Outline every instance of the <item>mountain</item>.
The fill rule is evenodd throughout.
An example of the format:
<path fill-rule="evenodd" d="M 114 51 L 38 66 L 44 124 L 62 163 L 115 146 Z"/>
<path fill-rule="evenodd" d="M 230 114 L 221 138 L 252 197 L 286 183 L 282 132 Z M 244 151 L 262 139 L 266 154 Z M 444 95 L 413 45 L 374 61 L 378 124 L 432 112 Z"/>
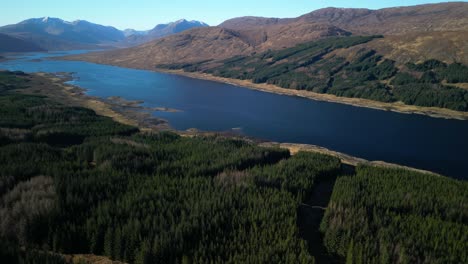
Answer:
<path fill-rule="evenodd" d="M 125 29 L 124 31 L 123 29 L 124 36 L 127 37 L 134 35 L 146 35 L 148 34 L 148 30 L 146 31 L 140 31 L 132 29 Z"/>
<path fill-rule="evenodd" d="M 75 49 L 82 48 L 100 48 L 112 45 L 125 39 L 124 33 L 116 28 L 108 26 L 104 26 L 92 23 L 82 20 L 68 22 L 58 18 L 42 17 L 44 18 L 35 18 L 26 20 L 16 24 L 0 27 L 0 33 L 7 34 L 13 37 L 17 37 L 34 43 L 44 49 L 51 50 Z"/>
<path fill-rule="evenodd" d="M 386 38 L 378 38 L 367 43 L 350 48 L 351 50 L 365 48 L 378 51 L 383 56 L 396 61 L 399 66 L 411 60 L 417 62 L 433 58 L 447 63 L 456 62 L 468 63 L 468 53 L 466 47 L 468 32 L 468 18 L 464 14 L 468 14 L 468 3 L 442 3 L 436 4 L 382 9 L 378 10 L 331 8 L 320 9 L 296 18 L 281 19 L 277 18 L 243 17 L 228 20 L 216 27 L 193 29 L 129 49 L 84 55 L 74 58 L 109 64 L 117 64 L 122 66 L 151 69 L 160 64 L 181 63 L 190 63 L 209 60 L 221 60 L 238 55 L 249 55 L 255 53 L 292 47 L 301 43 L 324 38 L 340 36 L 382 34 Z"/>
<path fill-rule="evenodd" d="M 334 36 L 343 36 L 350 35 L 350 33 L 334 26 L 324 24 L 308 23 L 292 23 L 284 25 L 275 25 L 265 28 L 253 28 L 249 30 L 235 30 L 218 27 L 208 27 L 191 29 L 175 35 L 169 36 L 135 47 L 102 53 L 95 53 L 73 57 L 75 59 L 82 59 L 107 64 L 115 64 L 123 66 L 148 69 L 153 69 L 154 65 L 161 64 L 181 62 L 193 62 L 216 59 L 216 60 L 229 58 L 238 55 L 248 55 L 260 51 L 271 49 L 290 47 L 309 40 L 319 39 Z"/>
<path fill-rule="evenodd" d="M 169 35 L 179 33 L 187 30 L 192 28 L 207 27 L 209 26 L 205 23 L 198 21 L 188 21 L 184 19 L 180 20 L 166 24 L 160 24 L 158 25 L 148 32 L 148 36 L 155 38 L 163 37 Z"/>
<path fill-rule="evenodd" d="M 241 17 L 228 20 L 218 26 L 237 30 L 298 22 L 317 23 L 324 23 L 333 25 L 356 34 L 367 35 L 372 35 L 377 34 L 388 35 L 403 34 L 411 32 L 448 31 L 466 30 L 468 27 L 468 4 L 465 2 L 451 2 L 453 3 L 430 4 L 404 7 L 398 7 L 375 10 L 355 8 L 337 8 L 331 7 L 317 10 L 296 18 L 279 19 L 275 18 L 251 17 Z"/>
<path fill-rule="evenodd" d="M 44 49 L 33 43 L 22 39 L 3 34 L 0 33 L 0 52 L 26 52 L 39 51 L 43 51 Z"/>
<path fill-rule="evenodd" d="M 332 24 L 343 28 L 357 34 L 379 34 L 388 35 L 403 34 L 411 32 L 450 31 L 466 30 L 468 27 L 468 4 L 465 2 L 452 2 L 454 3 L 432 4 L 404 7 L 387 8 L 378 10 L 358 9 L 328 8 L 315 11 L 300 17 L 296 20 L 303 21 L 312 21 Z"/>
<path fill-rule="evenodd" d="M 194 28 L 198 28 L 209 27 L 206 23 L 198 21 L 189 21 L 182 19 L 177 21 L 166 24 L 160 24 L 156 25 L 153 29 L 146 31 L 126 30 L 127 37 L 126 42 L 130 45 L 135 45 L 144 43 L 153 40 L 167 36 L 172 35 Z"/>
<path fill-rule="evenodd" d="M 155 39 L 174 34 L 193 28 L 202 27 L 209 27 L 205 23 L 197 21 L 188 21 L 184 19 L 166 24 L 160 24 L 150 30 L 140 31 L 132 29 L 128 29 L 121 31 L 113 27 L 96 24 L 82 20 L 78 20 L 70 22 L 57 18 L 44 17 L 42 18 L 35 18 L 26 20 L 16 24 L 0 27 L 0 33 L 6 34 L 13 38 L 21 39 L 25 41 L 30 42 L 44 50 L 60 50 L 83 49 L 99 49 L 115 47 L 127 47 L 145 43 Z"/>
<path fill-rule="evenodd" d="M 422 61 L 431 58 L 447 62 L 462 62 L 468 64 L 468 54 L 466 44 L 468 40 L 468 2 L 453 2 L 452 3 L 430 4 L 405 7 L 398 7 L 376 10 L 353 8 L 325 8 L 314 11 L 296 18 L 278 19 L 279 18 L 246 17 L 236 18 L 225 21 L 219 26 L 236 30 L 243 29 L 262 28 L 277 25 L 309 23 L 321 23 L 335 26 L 356 35 L 385 35 L 385 39 L 377 39 L 364 45 L 369 48 L 375 50 L 389 58 L 403 64 L 410 61 Z"/>
<path fill-rule="evenodd" d="M 286 24 L 290 22 L 294 22 L 294 19 L 267 18 L 262 17 L 246 16 L 244 17 L 240 17 L 227 20 L 220 24 L 219 27 L 227 28 L 237 30 L 249 29 L 274 25 L 282 24 Z"/>
<path fill-rule="evenodd" d="M 214 57 L 221 58 L 225 58 L 236 55 L 243 52 L 249 53 L 254 51 L 252 47 L 237 37 L 238 34 L 234 31 L 215 27 L 208 27 L 206 28 L 196 28 L 174 35 L 169 36 L 132 48 L 114 50 L 109 53 L 99 52 L 77 57 L 77 59 L 91 59 L 95 62 L 129 66 L 137 68 L 141 68 L 152 69 L 154 64 L 163 63 L 171 63 L 183 60 L 199 61 Z M 112 56 L 112 58 L 105 56 L 107 55 Z"/>

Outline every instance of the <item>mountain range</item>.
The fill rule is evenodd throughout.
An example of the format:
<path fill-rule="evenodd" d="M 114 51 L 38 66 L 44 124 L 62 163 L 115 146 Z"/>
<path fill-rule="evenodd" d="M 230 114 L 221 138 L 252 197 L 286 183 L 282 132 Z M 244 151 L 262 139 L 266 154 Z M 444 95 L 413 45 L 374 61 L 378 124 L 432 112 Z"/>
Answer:
<path fill-rule="evenodd" d="M 244 17 L 227 20 L 218 26 L 192 29 L 131 48 L 84 55 L 74 58 L 135 68 L 154 69 L 155 65 L 175 63 L 190 63 L 211 60 L 218 61 L 240 55 L 245 56 L 269 50 L 277 50 L 292 47 L 301 43 L 330 37 L 356 35 L 384 35 L 384 38 L 378 38 L 350 49 L 348 54 L 357 54 L 352 50 L 364 48 L 374 50 L 385 57 L 397 61 L 400 65 L 412 60 L 416 62 L 433 58 L 445 62 L 457 62 L 468 63 L 468 53 L 467 49 L 468 35 L 468 3 L 454 2 L 446 3 L 382 9 L 378 10 L 343 8 L 328 8 L 317 10 L 299 17 L 287 19 L 255 17 Z"/>
<path fill-rule="evenodd" d="M 124 47 L 142 43 L 169 35 L 178 33 L 191 28 L 209 26 L 202 22 L 182 20 L 166 24 L 161 24 L 150 30 L 146 31 L 138 31 L 131 29 L 122 31 L 110 26 L 104 26 L 86 21 L 82 20 L 78 20 L 70 22 L 57 18 L 44 17 L 29 19 L 16 24 L 0 27 L 1 38 L 9 41 L 4 41 L 0 42 L 0 51 L 29 51 L 52 50 L 91 49 L 102 49 L 114 47 Z"/>
<path fill-rule="evenodd" d="M 165 24 L 160 24 L 156 25 L 153 29 L 145 31 L 138 31 L 130 29 L 125 30 L 124 33 L 127 37 L 126 42 L 130 45 L 141 44 L 156 39 L 175 34 L 194 28 L 209 27 L 206 23 L 198 21 L 189 21 L 182 19 L 177 21 Z"/>

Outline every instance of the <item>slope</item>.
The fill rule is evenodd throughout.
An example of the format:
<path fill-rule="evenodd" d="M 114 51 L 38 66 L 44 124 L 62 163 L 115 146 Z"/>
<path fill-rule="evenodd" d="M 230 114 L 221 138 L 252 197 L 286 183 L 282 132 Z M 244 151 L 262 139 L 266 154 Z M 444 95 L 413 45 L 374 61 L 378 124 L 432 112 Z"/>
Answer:
<path fill-rule="evenodd" d="M 171 36 L 167 37 L 132 48 L 68 57 L 68 59 L 93 61 L 99 63 L 110 64 L 143 69 L 153 69 L 155 65 L 168 63 L 185 62 L 196 62 L 204 60 L 217 60 L 229 58 L 236 55 L 248 55 L 270 49 L 275 49 L 289 47 L 309 40 L 318 39 L 334 36 L 345 36 L 351 34 L 334 26 L 314 23 L 294 23 L 287 25 L 276 25 L 266 28 L 239 31 L 218 27 L 196 28 Z"/>
<path fill-rule="evenodd" d="M 466 65 L 454 62 L 449 64 L 433 59 L 418 63 L 399 64 L 392 60 L 386 58 L 368 47 L 369 43 L 379 40 L 382 36 L 352 36 L 346 37 L 329 38 L 298 45 L 292 48 L 288 48 L 277 51 L 269 51 L 251 56 L 238 56 L 222 61 L 206 61 L 195 63 L 164 64 L 157 67 L 168 69 L 182 69 L 186 71 L 199 71 L 226 78 L 246 80 L 250 80 L 254 83 L 264 83 L 276 85 L 282 88 L 311 91 L 317 93 L 331 94 L 342 97 L 361 98 L 390 103 L 399 101 L 409 105 L 446 108 L 458 111 L 468 111 L 468 91 L 456 87 L 462 83 L 468 83 L 468 69 Z"/>
<path fill-rule="evenodd" d="M 37 51 L 41 51 L 45 50 L 35 44 L 24 40 L 19 38 L 13 37 L 6 34 L 1 34 L 0 32 L 0 52 L 24 52 Z"/>

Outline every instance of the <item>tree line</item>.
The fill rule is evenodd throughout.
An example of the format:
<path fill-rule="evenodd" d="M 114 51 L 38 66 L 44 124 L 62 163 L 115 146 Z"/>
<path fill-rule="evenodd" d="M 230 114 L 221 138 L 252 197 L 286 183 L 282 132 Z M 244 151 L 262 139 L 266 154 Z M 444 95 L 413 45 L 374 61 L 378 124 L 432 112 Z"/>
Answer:
<path fill-rule="evenodd" d="M 468 111 L 468 90 L 456 87 L 457 83 L 468 83 L 468 67 L 460 63 L 447 64 L 437 60 L 432 59 L 417 64 L 411 63 L 401 66 L 370 49 L 364 48 L 352 50 L 346 58 L 337 51 L 353 47 L 382 36 L 349 36 L 328 38 L 298 45 L 295 47 L 261 53 L 250 56 L 238 56 L 215 63 L 211 61 L 203 61 L 192 63 L 158 65 L 159 68 L 174 69 L 182 69 L 186 71 L 200 71 L 222 77 L 246 80 L 250 80 L 255 83 L 265 83 L 272 84 L 289 89 L 306 90 L 319 93 L 325 93 L 343 97 L 361 98 L 390 103 L 398 101 L 411 105 L 446 108 L 459 111 Z"/>

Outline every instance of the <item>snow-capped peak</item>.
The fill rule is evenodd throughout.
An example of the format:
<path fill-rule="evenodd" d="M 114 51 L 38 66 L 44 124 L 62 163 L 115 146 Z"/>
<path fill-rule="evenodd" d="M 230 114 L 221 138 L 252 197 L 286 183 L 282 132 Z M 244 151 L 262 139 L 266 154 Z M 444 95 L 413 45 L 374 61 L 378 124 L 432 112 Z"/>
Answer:
<path fill-rule="evenodd" d="M 59 18 L 57 18 L 46 16 L 46 17 L 35 19 L 27 20 L 25 21 L 30 21 L 46 23 L 65 23 L 67 22 Z"/>
<path fill-rule="evenodd" d="M 187 20 L 185 19 L 182 19 L 178 20 L 174 22 L 171 23 L 177 24 L 185 22 L 187 22 Z"/>

